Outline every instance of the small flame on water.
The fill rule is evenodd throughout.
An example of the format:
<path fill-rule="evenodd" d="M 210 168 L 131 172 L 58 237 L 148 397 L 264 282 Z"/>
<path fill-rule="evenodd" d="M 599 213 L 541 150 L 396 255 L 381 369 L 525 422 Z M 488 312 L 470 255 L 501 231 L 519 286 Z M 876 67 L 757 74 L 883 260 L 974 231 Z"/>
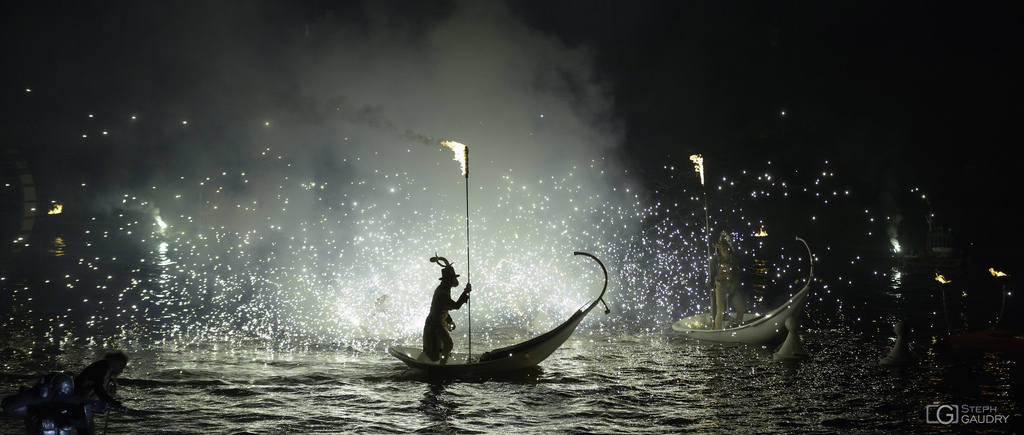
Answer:
<path fill-rule="evenodd" d="M 935 280 L 942 284 L 947 284 L 952 282 L 952 281 L 946 278 L 941 274 L 937 271 L 935 273 Z"/>
<path fill-rule="evenodd" d="M 995 277 L 1004 277 L 1009 276 L 1004 272 L 995 270 L 994 268 L 990 268 L 988 269 L 991 275 Z"/>
<path fill-rule="evenodd" d="M 695 171 L 699 174 L 702 186 L 705 185 L 705 180 L 703 162 L 703 158 L 701 154 L 690 155 L 690 160 L 694 163 L 695 167 Z"/>
<path fill-rule="evenodd" d="M 758 232 L 754 234 L 754 237 L 766 237 L 769 235 L 768 234 L 764 228 L 762 226 Z"/>
<path fill-rule="evenodd" d="M 461 167 L 462 175 L 467 176 L 468 166 L 466 149 L 467 151 L 467 146 L 461 143 L 453 141 L 442 141 L 441 144 L 454 152 L 454 160 L 459 162 Z"/>
<path fill-rule="evenodd" d="M 47 214 L 52 215 L 61 214 L 63 206 L 59 203 L 55 203 L 51 209 L 47 212 Z"/>

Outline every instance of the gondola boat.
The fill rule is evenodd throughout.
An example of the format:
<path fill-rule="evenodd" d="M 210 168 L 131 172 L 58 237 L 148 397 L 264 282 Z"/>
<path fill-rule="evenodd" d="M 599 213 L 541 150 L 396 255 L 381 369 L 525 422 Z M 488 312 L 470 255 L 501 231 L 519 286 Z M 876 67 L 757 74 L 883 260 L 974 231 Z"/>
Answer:
<path fill-rule="evenodd" d="M 793 295 L 782 305 L 762 315 L 756 315 L 739 324 L 720 329 L 712 329 L 713 314 L 709 312 L 687 317 L 672 324 L 672 330 L 687 337 L 707 341 L 740 343 L 764 346 L 780 343 L 785 337 L 787 332 L 785 324 L 787 318 L 798 316 L 804 307 L 811 283 L 814 277 L 813 266 L 813 256 L 805 240 L 798 237 L 796 239 L 804 244 L 811 259 L 809 272 L 806 282 L 802 288 Z"/>
<path fill-rule="evenodd" d="M 411 368 L 436 376 L 449 377 L 491 375 L 515 372 L 535 367 L 547 358 L 567 340 L 590 311 L 594 309 L 603 299 L 608 283 L 608 274 L 602 262 L 590 253 L 574 252 L 574 255 L 584 255 L 594 259 L 601 266 L 605 280 L 604 287 L 598 298 L 588 305 L 578 310 L 566 321 L 552 330 L 522 343 L 489 351 L 481 354 L 469 355 L 465 353 L 452 353 L 447 364 L 443 365 L 424 356 L 421 348 L 415 347 L 397 346 L 389 348 L 389 353 L 400 360 Z M 605 303 L 606 314 L 610 311 Z"/>

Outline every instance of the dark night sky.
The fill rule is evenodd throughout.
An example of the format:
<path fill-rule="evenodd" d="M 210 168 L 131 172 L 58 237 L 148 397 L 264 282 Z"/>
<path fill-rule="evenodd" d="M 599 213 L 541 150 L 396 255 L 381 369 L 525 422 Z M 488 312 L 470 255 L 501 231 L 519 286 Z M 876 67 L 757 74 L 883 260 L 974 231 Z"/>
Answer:
<path fill-rule="evenodd" d="M 848 160 L 865 168 L 871 177 L 904 171 L 909 178 L 937 175 L 944 178 L 952 171 L 1010 170 L 1012 166 L 999 164 L 999 153 L 1017 141 L 1011 127 L 1020 116 L 1022 63 L 1018 61 L 1022 32 L 1022 9 L 1019 3 L 991 2 L 940 5 L 933 2 L 730 2 L 642 2 L 638 5 L 579 1 L 576 8 L 536 19 L 544 27 L 565 33 L 570 40 L 595 41 L 608 72 L 615 77 L 618 106 L 628 121 L 630 147 L 653 147 L 660 153 L 676 152 L 683 160 L 690 151 L 719 150 L 704 154 L 771 156 L 785 153 L 787 158 Z M 920 165 L 931 160 L 939 166 Z"/>
<path fill-rule="evenodd" d="M 964 194 L 985 185 L 972 180 L 1004 180 L 1005 173 L 1017 167 L 1006 159 L 1005 151 L 1019 141 L 1013 126 L 1023 113 L 1020 107 L 1024 69 L 1019 58 L 1024 29 L 1020 2 L 992 2 L 944 4 L 929 2 L 649 2 L 629 3 L 580 1 L 559 3 L 569 7 L 534 19 L 543 27 L 565 34 L 568 40 L 592 43 L 601 50 L 602 64 L 615 79 L 617 103 L 628 123 L 628 148 L 653 148 L 658 155 L 671 154 L 683 161 L 690 152 L 702 152 L 712 158 L 743 160 L 741 156 L 786 158 L 812 162 L 827 159 L 846 162 L 866 177 L 901 177 L 901 181 L 928 179 L 942 189 L 961 187 Z M 991 186 L 1000 193 L 1015 194 L 1008 186 Z M 543 1 L 521 9 L 541 10 Z"/>
<path fill-rule="evenodd" d="M 929 191 L 936 206 L 964 212 L 955 220 L 963 227 L 988 227 L 989 218 L 1010 226 L 1006 204 L 1020 202 L 1019 184 L 1011 176 L 1021 165 L 1005 151 L 1019 147 L 1023 67 L 1020 61 L 1024 11 L 1020 2 L 731 1 L 727 2 L 574 0 L 554 1 L 510 1 L 511 12 L 525 25 L 595 57 L 597 79 L 611 86 L 615 117 L 622 127 L 621 158 L 641 172 L 669 163 L 685 166 L 690 153 L 701 153 L 721 167 L 739 167 L 770 159 L 797 167 L 828 160 L 859 184 L 877 187 L 919 185 Z M 287 42 L 305 24 L 317 30 L 325 19 L 345 24 L 347 33 L 372 35 L 377 27 L 401 29 L 396 39 L 415 38 L 419 31 L 463 6 L 448 2 L 237 2 L 202 6 L 193 3 L 77 2 L 9 2 L 4 4 L 5 141 L 27 141 L 53 132 L 53 127 L 24 119 L 44 113 L 68 119 L 89 110 L 126 111 L 156 101 L 171 117 L 182 96 L 214 92 L 209 82 L 261 89 L 267 76 L 280 78 L 278 88 L 301 87 L 301 83 L 288 83 L 287 55 L 263 56 L 286 51 Z M 216 74 L 218 63 L 235 62 L 237 56 L 262 75 L 240 70 Z M 229 112 L 248 102 L 219 101 L 208 110 Z M 26 87 L 39 89 L 30 101 L 23 93 Z M 978 232 L 977 237 L 1003 236 Z"/>

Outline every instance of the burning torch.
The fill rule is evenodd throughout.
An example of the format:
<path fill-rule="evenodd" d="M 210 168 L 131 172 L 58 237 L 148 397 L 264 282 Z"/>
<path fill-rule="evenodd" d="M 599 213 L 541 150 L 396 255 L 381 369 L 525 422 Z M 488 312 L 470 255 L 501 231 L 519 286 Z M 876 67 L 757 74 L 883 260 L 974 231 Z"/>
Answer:
<path fill-rule="evenodd" d="M 467 286 L 471 283 L 470 262 L 470 223 L 468 173 L 468 147 L 462 143 L 451 141 L 442 141 L 441 144 L 454 152 L 454 160 L 460 162 L 461 172 L 465 179 L 466 226 L 466 252 L 467 256 L 466 275 Z M 471 358 L 472 354 L 472 300 L 467 300 L 468 322 L 468 338 L 469 354 L 466 359 Z"/>

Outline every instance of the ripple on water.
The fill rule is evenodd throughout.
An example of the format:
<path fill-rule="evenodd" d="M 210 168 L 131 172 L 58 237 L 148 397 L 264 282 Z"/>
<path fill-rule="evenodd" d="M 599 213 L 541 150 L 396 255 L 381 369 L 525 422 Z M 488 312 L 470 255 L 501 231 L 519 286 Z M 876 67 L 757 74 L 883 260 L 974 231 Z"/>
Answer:
<path fill-rule="evenodd" d="M 653 334 L 588 333 L 574 338 L 536 369 L 512 376 L 438 381 L 405 370 L 403 365 L 379 348 L 362 353 L 316 350 L 284 354 L 243 348 L 200 359 L 191 350 L 169 347 L 135 359 L 118 383 L 118 394 L 144 417 L 104 416 L 108 433 L 436 433 L 618 433 L 641 434 L 690 432 L 733 433 L 905 433 L 935 430 L 923 422 L 924 405 L 934 402 L 992 405 L 1019 419 L 1020 361 L 998 355 L 923 351 L 919 365 L 892 369 L 877 364 L 892 344 L 884 337 L 871 337 L 847 329 L 824 329 L 801 333 L 810 357 L 797 362 L 774 362 L 771 350 L 749 346 L 700 343 Z M 30 367 L 19 373 L 4 373 L 6 391 L 14 391 L 35 373 Z M 21 427 L 5 419 L 0 432 L 20 431 Z"/>

